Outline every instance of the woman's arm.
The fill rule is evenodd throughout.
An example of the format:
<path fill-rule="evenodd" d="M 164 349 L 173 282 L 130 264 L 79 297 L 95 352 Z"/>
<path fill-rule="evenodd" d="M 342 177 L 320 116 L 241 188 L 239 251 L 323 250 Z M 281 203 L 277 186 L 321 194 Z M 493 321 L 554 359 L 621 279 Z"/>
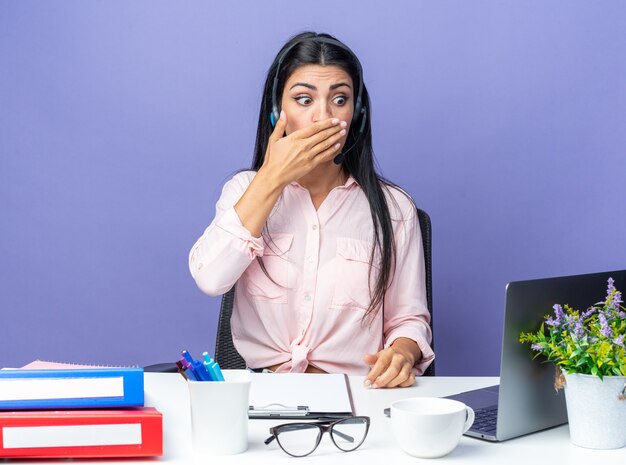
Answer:
<path fill-rule="evenodd" d="M 270 137 L 263 165 L 259 170 L 252 183 L 235 206 L 235 210 L 244 226 L 256 237 L 260 236 L 266 221 L 284 188 L 289 183 L 299 179 L 321 163 L 333 158 L 336 154 L 340 146 L 339 142 L 345 134 L 344 128 L 348 124 L 337 119 L 329 119 L 315 123 L 308 127 L 294 132 L 284 137 L 287 122 L 285 112 L 283 111 Z"/>
<path fill-rule="evenodd" d="M 366 355 L 363 360 L 372 368 L 365 381 L 366 385 L 374 387 L 403 387 L 413 385 L 414 376 L 422 373 L 435 357 L 430 345 L 432 338 L 430 327 L 430 314 L 427 307 L 424 254 L 417 213 L 412 205 L 402 211 L 404 218 L 394 230 L 396 245 L 396 264 L 393 279 L 385 295 L 384 320 L 385 348 L 375 355 Z"/>
<path fill-rule="evenodd" d="M 250 183 L 243 173 L 236 176 L 225 185 L 216 209 L 216 217 L 192 248 L 189 257 L 190 271 L 200 289 L 210 295 L 219 295 L 228 291 L 235 283 L 255 258 L 263 255 L 264 244 L 260 234 L 285 185 L 301 177 L 322 162 L 333 158 L 338 148 L 338 142 L 343 136 L 342 129 L 347 124 L 336 119 L 328 119 L 314 124 L 284 137 L 286 118 L 283 111 L 269 140 L 264 163 Z"/>
<path fill-rule="evenodd" d="M 256 257 L 263 254 L 264 244 L 262 239 L 253 236 L 248 229 L 243 226 L 233 206 L 239 200 L 251 183 L 249 178 L 255 174 L 251 172 L 244 172 L 238 174 L 226 183 L 216 206 L 216 217 L 191 249 L 189 256 L 189 269 L 198 286 L 203 292 L 213 296 L 223 294 L 230 289 Z"/>

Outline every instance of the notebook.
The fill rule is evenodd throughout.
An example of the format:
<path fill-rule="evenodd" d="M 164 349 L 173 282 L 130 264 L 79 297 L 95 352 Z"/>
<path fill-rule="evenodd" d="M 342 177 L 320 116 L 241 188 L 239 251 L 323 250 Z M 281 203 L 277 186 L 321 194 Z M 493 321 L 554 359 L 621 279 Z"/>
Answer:
<path fill-rule="evenodd" d="M 448 397 L 464 402 L 475 410 L 476 420 L 466 435 L 492 441 L 501 441 L 553 427 L 567 422 L 564 391 L 556 392 L 554 386 L 554 365 L 533 359 L 529 346 L 519 342 L 520 332 L 536 332 L 545 315 L 551 313 L 554 304 L 568 304 L 574 308 L 583 310 L 603 299 L 602 289 L 606 288 L 608 277 L 614 278 L 616 288 L 626 289 L 626 270 L 513 282 L 507 284 L 500 375 L 500 385 L 454 395 Z"/>

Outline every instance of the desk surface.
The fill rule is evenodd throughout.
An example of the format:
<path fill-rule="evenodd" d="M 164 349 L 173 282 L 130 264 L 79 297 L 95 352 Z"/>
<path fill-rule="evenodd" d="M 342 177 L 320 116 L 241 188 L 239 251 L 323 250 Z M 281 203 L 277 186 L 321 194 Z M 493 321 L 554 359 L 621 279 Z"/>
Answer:
<path fill-rule="evenodd" d="M 157 373 L 145 373 L 146 405 L 158 408 L 164 415 L 164 455 L 161 459 L 101 461 L 97 463 L 113 463 L 117 465 L 142 462 L 163 462 L 180 464 L 197 463 L 241 464 L 272 464 L 276 463 L 325 464 L 341 461 L 342 465 L 371 463 L 386 464 L 413 464 L 417 462 L 428 462 L 434 459 L 418 459 L 405 454 L 396 444 L 391 430 L 390 419 L 384 416 L 383 409 L 397 399 L 420 396 L 445 396 L 468 390 L 496 384 L 499 378 L 459 377 L 433 377 L 419 378 L 414 386 L 409 388 L 370 390 L 362 387 L 363 376 L 349 377 L 357 415 L 371 416 L 370 432 L 364 444 L 354 452 L 344 453 L 334 447 L 329 437 L 325 436 L 317 450 L 311 456 L 297 459 L 287 456 L 275 442 L 267 446 L 262 442 L 267 438 L 269 427 L 284 422 L 280 420 L 251 420 L 249 428 L 249 450 L 243 454 L 194 461 L 191 452 L 189 401 L 186 383 L 179 374 Z M 522 464 L 601 464 L 623 463 L 626 459 L 626 448 L 612 451 L 594 451 L 573 446 L 569 441 L 568 426 L 564 425 L 556 428 L 500 443 L 492 443 L 463 436 L 458 447 L 449 455 L 440 459 L 436 459 L 437 463 Z M 94 461 L 72 460 L 73 464 L 87 463 L 93 465 Z M 20 460 L 20 464 L 36 462 Z"/>

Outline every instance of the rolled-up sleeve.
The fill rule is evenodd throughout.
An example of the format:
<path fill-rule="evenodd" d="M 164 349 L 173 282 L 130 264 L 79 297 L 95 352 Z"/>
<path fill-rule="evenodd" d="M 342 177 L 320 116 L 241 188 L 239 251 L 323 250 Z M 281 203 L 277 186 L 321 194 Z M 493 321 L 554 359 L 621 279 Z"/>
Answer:
<path fill-rule="evenodd" d="M 238 174 L 225 184 L 216 206 L 216 213 L 215 218 L 196 242 L 189 253 L 189 266 L 191 274 L 199 288 L 208 295 L 215 296 L 227 292 L 235 283 L 255 258 L 263 255 L 264 245 L 262 238 L 254 237 L 242 224 L 234 208 L 235 204 L 243 194 L 250 182 L 252 174 L 246 172 Z"/>
<path fill-rule="evenodd" d="M 384 308 L 384 319 L 385 347 L 389 347 L 396 339 L 403 337 L 411 339 L 417 343 L 422 353 L 422 358 L 415 363 L 414 370 L 416 375 L 421 375 L 436 357 L 430 345 L 432 338 L 432 333 L 430 327 L 430 314 L 428 310 L 425 279 L 425 269 L 424 254 L 420 229 L 416 212 L 411 208 L 411 213 L 405 213 L 396 230 L 396 264 L 392 281 L 390 286 L 386 293 Z"/>

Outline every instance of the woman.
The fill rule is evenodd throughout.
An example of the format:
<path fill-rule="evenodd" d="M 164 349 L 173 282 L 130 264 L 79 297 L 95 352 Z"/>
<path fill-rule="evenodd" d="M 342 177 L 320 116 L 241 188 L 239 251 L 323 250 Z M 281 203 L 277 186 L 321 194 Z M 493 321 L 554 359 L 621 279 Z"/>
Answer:
<path fill-rule="evenodd" d="M 423 252 L 416 209 L 408 195 L 376 174 L 373 164 L 368 95 L 358 58 L 343 44 L 329 35 L 306 32 L 293 37 L 280 51 L 268 72 L 262 101 L 252 170 L 238 173 L 225 186 L 216 207 L 216 217 L 190 251 L 190 270 L 199 287 L 209 295 L 224 294 L 236 283 L 231 329 L 235 346 L 250 367 L 282 372 L 341 372 L 366 375 L 365 384 L 372 387 L 412 386 L 415 375 L 421 374 L 434 358 L 426 299 Z"/>

